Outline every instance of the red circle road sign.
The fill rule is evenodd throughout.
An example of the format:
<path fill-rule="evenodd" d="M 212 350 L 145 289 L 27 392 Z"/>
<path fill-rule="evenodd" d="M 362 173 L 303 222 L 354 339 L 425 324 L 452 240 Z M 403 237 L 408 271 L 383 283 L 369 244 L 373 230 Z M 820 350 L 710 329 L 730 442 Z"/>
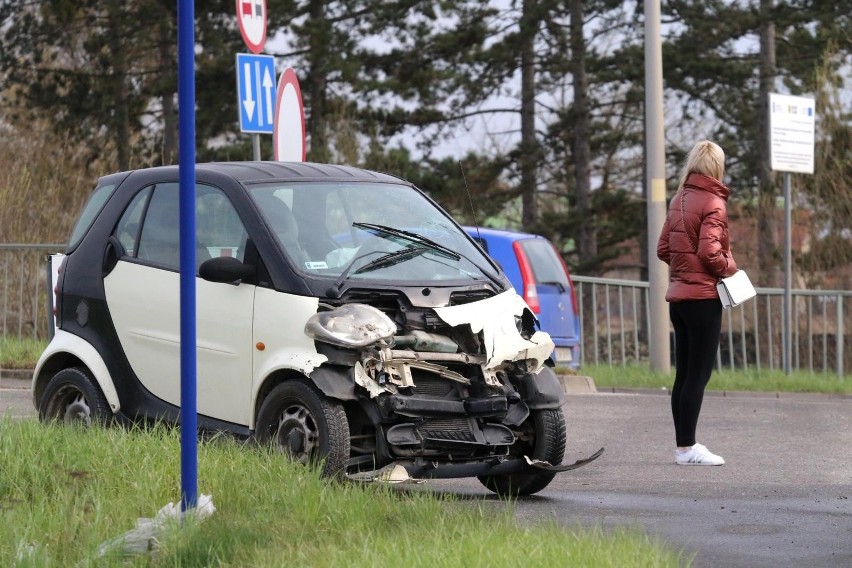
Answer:
<path fill-rule="evenodd" d="M 306 158 L 306 134 L 304 108 L 299 84 L 295 71 L 291 68 L 286 68 L 282 74 L 278 83 L 274 125 L 273 126 L 273 138 L 274 160 L 279 161 L 291 161 L 304 162 Z"/>
<path fill-rule="evenodd" d="M 266 40 L 267 28 L 267 13 L 266 0 L 236 0 L 236 7 L 238 20 L 241 34 L 247 46 L 252 53 L 260 53 L 263 49 Z"/>

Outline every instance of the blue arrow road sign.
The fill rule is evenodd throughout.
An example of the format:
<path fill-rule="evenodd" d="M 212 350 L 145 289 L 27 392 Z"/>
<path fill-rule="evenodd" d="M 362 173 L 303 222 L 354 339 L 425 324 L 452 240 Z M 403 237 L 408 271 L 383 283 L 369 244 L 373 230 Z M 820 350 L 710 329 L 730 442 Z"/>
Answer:
<path fill-rule="evenodd" d="M 239 119 L 241 132 L 273 134 L 274 112 L 276 93 L 275 57 L 266 55 L 256 55 L 239 53 L 236 60 L 237 72 Z"/>

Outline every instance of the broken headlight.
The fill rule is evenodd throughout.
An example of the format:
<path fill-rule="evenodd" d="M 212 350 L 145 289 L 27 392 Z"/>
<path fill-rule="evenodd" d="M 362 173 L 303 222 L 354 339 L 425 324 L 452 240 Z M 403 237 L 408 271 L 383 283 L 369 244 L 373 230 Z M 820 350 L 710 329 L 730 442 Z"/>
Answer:
<path fill-rule="evenodd" d="M 305 334 L 316 340 L 343 347 L 365 347 L 378 341 L 391 339 L 397 331 L 397 327 L 391 319 L 379 310 L 371 306 L 363 304 L 347 304 L 331 310 L 317 313 L 310 317 L 305 326 Z"/>

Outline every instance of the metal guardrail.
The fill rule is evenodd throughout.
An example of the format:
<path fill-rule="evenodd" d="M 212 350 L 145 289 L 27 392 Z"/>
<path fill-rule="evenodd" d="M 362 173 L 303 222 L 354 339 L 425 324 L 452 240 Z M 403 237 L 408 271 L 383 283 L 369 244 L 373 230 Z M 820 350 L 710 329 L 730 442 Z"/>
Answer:
<path fill-rule="evenodd" d="M 649 286 L 648 282 L 593 277 L 573 276 L 580 307 L 581 345 L 581 362 L 599 364 L 622 365 L 648 361 L 649 299 Z M 852 367 L 851 338 L 846 330 L 852 331 L 852 311 L 845 308 L 852 295 L 852 291 L 828 290 L 792 290 L 793 305 L 791 369 L 812 372 L 833 372 L 841 376 Z M 725 311 L 723 315 L 722 337 L 717 355 L 717 368 L 784 369 L 784 290 L 780 288 L 756 288 L 757 296 L 754 300 Z M 673 333 L 670 333 L 673 354 Z"/>
<path fill-rule="evenodd" d="M 580 276 L 573 276 L 580 307 L 581 345 L 581 363 L 623 365 L 648 361 L 648 282 Z M 852 296 L 852 291 L 824 290 L 792 290 L 793 309 L 791 368 L 813 372 L 835 372 L 841 376 L 852 367 L 852 338 L 846 333 L 852 333 L 852 311 L 845 306 Z M 0 300 L 2 304 L 0 335 L 46 339 L 51 335 L 47 323 L 51 303 L 47 254 L 65 251 L 66 244 L 0 244 Z M 717 368 L 784 369 L 783 288 L 757 288 L 757 299 L 724 312 L 722 336 L 717 357 Z"/>

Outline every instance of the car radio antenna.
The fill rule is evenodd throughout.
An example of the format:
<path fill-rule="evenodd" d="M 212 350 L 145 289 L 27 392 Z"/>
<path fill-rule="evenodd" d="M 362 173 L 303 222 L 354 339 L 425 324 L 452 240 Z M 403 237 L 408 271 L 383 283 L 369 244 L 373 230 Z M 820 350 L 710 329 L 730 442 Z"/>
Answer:
<path fill-rule="evenodd" d="M 463 180 L 466 193 L 468 197 L 473 219 L 474 225 L 476 228 L 477 234 L 477 238 L 480 243 L 482 242 L 480 234 L 479 227 L 476 217 L 475 211 L 471 196 L 466 177 L 463 164 L 461 160 L 459 160 L 459 164 Z"/>

